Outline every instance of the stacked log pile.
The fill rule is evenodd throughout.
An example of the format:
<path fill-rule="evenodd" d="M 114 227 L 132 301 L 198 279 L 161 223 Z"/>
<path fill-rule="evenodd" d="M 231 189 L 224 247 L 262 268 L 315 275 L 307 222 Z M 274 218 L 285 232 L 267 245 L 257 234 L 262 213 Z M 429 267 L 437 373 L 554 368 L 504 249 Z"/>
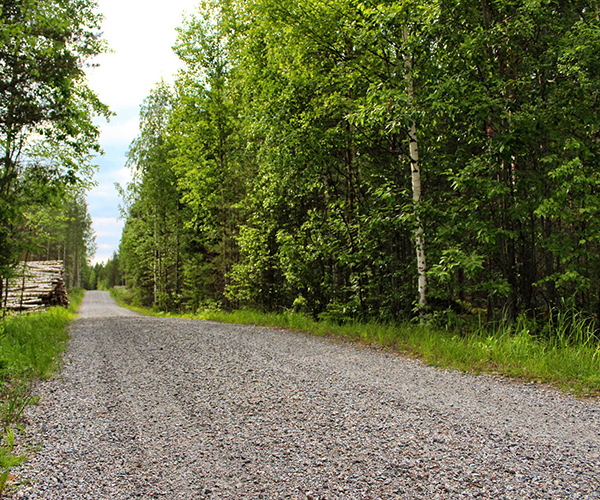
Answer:
<path fill-rule="evenodd" d="M 22 263 L 16 271 L 16 276 L 9 281 L 6 297 L 2 297 L 2 306 L 6 302 L 6 309 L 14 311 L 30 311 L 41 310 L 53 306 L 59 306 L 68 307 L 69 303 L 68 297 L 64 282 L 64 269 L 62 261 L 34 261 Z"/>

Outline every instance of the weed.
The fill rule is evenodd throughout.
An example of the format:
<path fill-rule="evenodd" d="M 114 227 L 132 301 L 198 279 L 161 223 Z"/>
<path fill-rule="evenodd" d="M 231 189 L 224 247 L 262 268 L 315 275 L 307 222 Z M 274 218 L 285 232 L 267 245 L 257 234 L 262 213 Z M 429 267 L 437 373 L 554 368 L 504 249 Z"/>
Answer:
<path fill-rule="evenodd" d="M 3 471 L 0 475 L 0 496 L 6 488 L 10 472 L 10 468 L 21 464 L 27 459 L 26 455 L 15 453 L 15 434 L 13 429 L 6 427 L 0 438 L 0 471 Z"/>
<path fill-rule="evenodd" d="M 36 399 L 31 394 L 30 386 L 23 382 L 19 382 L 4 392 L 0 405 L 0 422 L 4 428 L 16 422 L 19 422 L 26 407 Z"/>

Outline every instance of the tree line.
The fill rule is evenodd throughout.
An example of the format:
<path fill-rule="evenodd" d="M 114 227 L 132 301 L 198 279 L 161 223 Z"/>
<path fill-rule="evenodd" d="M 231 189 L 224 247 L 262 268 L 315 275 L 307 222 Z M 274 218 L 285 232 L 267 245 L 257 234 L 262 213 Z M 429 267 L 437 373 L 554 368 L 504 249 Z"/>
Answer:
<path fill-rule="evenodd" d="M 92 118 L 111 114 L 87 85 L 85 70 L 94 56 L 105 50 L 100 31 L 101 16 L 93 10 L 98 6 L 91 0 L 66 1 L 60 0 L 0 0 L 0 298 L 18 260 L 57 259 L 65 261 L 66 281 L 70 287 L 81 286 L 88 261 L 94 251 L 94 241 L 85 196 L 85 190 L 92 185 L 94 155 L 99 152 L 98 129 Z"/>
<path fill-rule="evenodd" d="M 336 0 L 229 0 L 203 3 L 181 26 L 175 50 L 184 65 L 173 86 L 159 82 L 140 108 L 140 133 L 128 151 L 134 181 L 122 189 L 126 222 L 120 246 L 121 265 L 141 304 L 168 310 L 214 306 L 230 308 L 249 306 L 269 310 L 291 309 L 334 320 L 395 320 L 422 315 L 471 314 L 492 320 L 573 307 L 594 317 L 600 313 L 600 63 L 600 4 L 594 0 L 490 0 L 380 1 Z"/>

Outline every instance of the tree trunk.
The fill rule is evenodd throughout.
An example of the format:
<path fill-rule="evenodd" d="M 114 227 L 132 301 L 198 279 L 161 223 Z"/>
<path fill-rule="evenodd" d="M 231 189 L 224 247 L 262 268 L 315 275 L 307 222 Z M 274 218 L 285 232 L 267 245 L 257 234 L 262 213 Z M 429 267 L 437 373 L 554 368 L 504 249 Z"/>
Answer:
<path fill-rule="evenodd" d="M 426 273 L 427 269 L 425 249 L 424 245 L 425 237 L 423 223 L 420 215 L 421 195 L 421 177 L 417 131 L 417 127 L 414 121 L 410 123 L 409 134 L 409 151 L 411 166 L 411 178 L 414 210 L 416 215 L 414 236 L 417 261 L 418 277 L 418 294 L 419 298 L 418 303 L 421 313 L 427 305 L 427 286 Z M 408 103 L 411 108 L 414 104 L 414 84 L 412 74 L 412 61 L 409 55 L 405 54 L 404 58 L 406 70 Z M 406 43 L 408 39 L 408 30 L 406 26 L 403 30 L 403 39 Z"/>
<path fill-rule="evenodd" d="M 153 263 L 153 305 L 157 305 L 158 301 L 158 254 L 157 217 L 157 209 L 154 205 L 154 240 Z"/>
<path fill-rule="evenodd" d="M 2 317 L 4 317 L 6 313 L 6 305 L 4 299 L 3 301 L 4 295 L 4 279 L 1 275 L 0 278 L 0 308 L 1 308 L 3 312 Z"/>
<path fill-rule="evenodd" d="M 24 259 L 23 270 L 22 282 L 21 289 L 21 293 L 19 303 L 19 309 L 22 309 L 24 296 L 26 277 L 27 266 L 26 264 L 28 260 L 29 256 L 29 251 L 27 251 Z"/>
<path fill-rule="evenodd" d="M 409 130 L 410 146 L 411 174 L 413 197 L 413 201 L 416 214 L 415 241 L 418 273 L 418 281 L 419 307 L 421 310 L 427 306 L 427 286 L 426 273 L 427 269 L 424 242 L 424 229 L 422 220 L 419 212 L 421 201 L 421 179 L 418 144 L 416 124 L 413 122 Z"/>
<path fill-rule="evenodd" d="M 9 279 L 10 278 L 6 277 L 3 282 L 3 296 L 1 297 L 3 304 L 3 317 L 5 317 L 7 312 L 8 291 L 9 283 Z"/>

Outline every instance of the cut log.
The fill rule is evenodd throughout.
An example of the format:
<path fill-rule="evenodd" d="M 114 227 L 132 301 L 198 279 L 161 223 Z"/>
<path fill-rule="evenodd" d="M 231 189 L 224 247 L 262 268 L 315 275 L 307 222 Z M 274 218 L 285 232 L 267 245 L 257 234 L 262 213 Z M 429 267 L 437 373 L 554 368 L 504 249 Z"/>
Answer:
<path fill-rule="evenodd" d="M 53 306 L 59 306 L 68 307 L 69 303 L 68 297 L 64 282 L 64 267 L 62 261 L 32 261 L 30 262 L 22 262 L 15 271 L 15 275 L 9 282 L 5 297 L 2 297 L 2 306 L 6 300 L 6 309 L 13 311 L 30 311 L 43 309 Z"/>

